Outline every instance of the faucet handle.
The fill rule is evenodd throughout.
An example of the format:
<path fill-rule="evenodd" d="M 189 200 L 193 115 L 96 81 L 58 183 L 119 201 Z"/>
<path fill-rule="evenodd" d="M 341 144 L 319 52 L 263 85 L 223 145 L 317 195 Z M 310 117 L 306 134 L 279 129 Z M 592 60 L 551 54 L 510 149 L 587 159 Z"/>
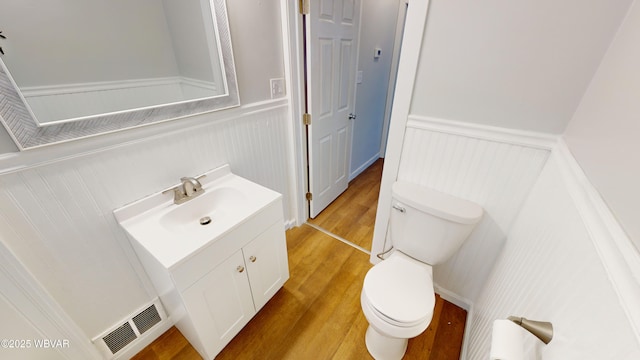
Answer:
<path fill-rule="evenodd" d="M 180 184 L 169 189 L 163 191 L 162 194 L 173 192 L 174 194 L 174 204 L 181 204 L 205 192 L 199 180 L 205 177 L 207 175 L 201 175 L 197 177 L 183 177 L 180 179 L 181 183 Z"/>

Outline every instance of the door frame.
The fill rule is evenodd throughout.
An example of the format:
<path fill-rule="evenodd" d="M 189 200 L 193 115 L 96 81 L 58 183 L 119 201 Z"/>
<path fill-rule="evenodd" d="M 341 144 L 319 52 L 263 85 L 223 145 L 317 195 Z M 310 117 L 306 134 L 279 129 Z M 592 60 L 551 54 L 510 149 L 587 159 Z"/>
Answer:
<path fill-rule="evenodd" d="M 397 179 L 405 133 L 413 92 L 427 19 L 430 0 L 420 1 L 408 0 L 411 11 L 407 11 L 403 41 L 403 47 L 399 60 L 399 65 L 396 83 L 395 98 L 390 121 L 387 148 L 381 183 L 380 194 L 376 214 L 370 262 L 376 264 L 381 261 L 376 255 L 391 247 L 386 245 L 388 225 L 391 213 L 391 186 Z"/>
<path fill-rule="evenodd" d="M 302 17 L 300 9 L 303 1 L 280 0 L 283 42 L 285 79 L 288 99 L 290 104 L 290 113 L 291 123 L 289 132 L 293 137 L 293 147 L 290 152 L 291 156 L 290 161 L 294 166 L 292 177 L 295 181 L 292 187 L 292 198 L 294 202 L 296 218 L 296 226 L 302 225 L 309 218 L 310 210 L 306 195 L 309 190 L 309 178 L 308 143 L 306 127 L 302 121 L 302 115 L 305 110 L 305 66 L 303 37 L 306 30 L 303 25 Z M 357 36 L 359 44 L 362 21 L 358 20 Z M 361 0 L 359 6 L 359 16 L 361 16 L 365 0 Z M 359 45 L 356 49 L 356 69 L 359 59 Z M 351 124 L 350 144 L 353 142 L 353 122 Z M 355 86 L 353 103 L 355 108 L 357 86 Z M 351 147 L 348 151 L 350 161 Z"/>
<path fill-rule="evenodd" d="M 304 224 L 309 217 L 309 208 L 306 198 L 308 186 L 308 177 L 307 173 L 308 159 L 306 129 L 302 122 L 302 115 L 305 109 L 304 76 L 304 56 L 303 35 L 304 29 L 300 11 L 301 1 L 280 0 L 284 62 L 286 95 L 289 101 L 289 115 L 290 119 L 288 132 L 292 137 L 292 141 L 287 142 L 291 147 L 288 152 L 290 156 L 289 160 L 293 167 L 290 177 L 294 182 L 291 187 L 292 211 L 295 215 L 295 224 L 289 224 L 296 227 Z"/>
<path fill-rule="evenodd" d="M 400 0 L 398 3 L 398 13 L 396 21 L 396 25 L 391 67 L 388 85 L 384 116 L 382 134 L 380 144 L 380 149 L 379 156 L 384 159 L 385 156 L 389 131 L 390 122 L 394 96 L 397 80 L 400 52 L 405 28 L 408 5 L 409 5 L 409 0 Z"/>

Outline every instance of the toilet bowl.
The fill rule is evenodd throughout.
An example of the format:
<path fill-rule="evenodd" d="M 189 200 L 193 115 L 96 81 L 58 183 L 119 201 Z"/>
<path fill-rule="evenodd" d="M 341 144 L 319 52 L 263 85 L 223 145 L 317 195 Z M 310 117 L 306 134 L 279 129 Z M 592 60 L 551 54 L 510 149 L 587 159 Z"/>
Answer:
<path fill-rule="evenodd" d="M 407 348 L 408 339 L 417 336 L 427 329 L 432 319 L 435 301 L 432 266 L 443 262 L 456 252 L 482 217 L 483 211 L 481 207 L 474 203 L 418 185 L 405 182 L 395 182 L 392 187 L 392 212 L 390 220 L 390 238 L 393 249 L 388 258 L 377 264 L 368 271 L 365 277 L 361 295 L 361 304 L 363 312 L 369 323 L 365 337 L 365 343 L 370 354 L 377 360 L 398 360 L 402 358 Z"/>
<path fill-rule="evenodd" d="M 431 266 L 425 264 L 413 259 L 399 251 L 395 251 L 389 258 L 371 269 L 365 277 L 361 298 L 362 309 L 369 323 L 365 339 L 368 350 L 375 359 L 401 359 L 406 350 L 408 339 L 417 336 L 427 329 L 432 319 L 435 300 L 433 287 Z"/>

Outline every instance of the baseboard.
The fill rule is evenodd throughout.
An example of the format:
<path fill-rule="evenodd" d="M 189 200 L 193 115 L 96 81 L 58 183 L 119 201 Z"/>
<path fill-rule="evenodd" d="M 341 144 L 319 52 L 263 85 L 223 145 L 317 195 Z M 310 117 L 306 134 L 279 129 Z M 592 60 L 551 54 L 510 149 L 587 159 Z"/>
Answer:
<path fill-rule="evenodd" d="M 471 328 L 471 321 L 474 315 L 473 310 L 473 303 L 472 301 L 457 294 L 444 288 L 439 285 L 434 283 L 434 289 L 436 293 L 440 295 L 441 298 L 467 311 L 467 315 L 465 323 L 465 329 L 462 342 L 462 347 L 461 352 L 460 359 L 467 359 L 466 352 L 467 354 L 467 348 L 469 332 L 470 331 L 466 331 Z"/>
<path fill-rule="evenodd" d="M 297 226 L 297 222 L 295 218 L 287 220 L 284 222 L 285 230 L 288 230 L 293 228 Z"/>
<path fill-rule="evenodd" d="M 436 283 L 434 283 L 434 288 L 435 292 L 439 294 L 441 298 L 455 305 L 468 311 L 472 308 L 472 301 L 460 295 L 446 289 L 442 287 Z"/>
<path fill-rule="evenodd" d="M 354 179 L 376 161 L 380 158 L 380 153 L 377 153 L 354 171 L 349 175 L 349 181 L 351 181 Z"/>
<path fill-rule="evenodd" d="M 459 359 L 468 359 L 467 352 L 468 354 L 468 350 L 469 336 L 470 332 L 467 330 L 471 329 L 472 320 L 474 315 L 474 307 L 472 303 L 470 307 L 467 311 L 467 315 L 465 323 L 465 330 L 463 336 L 461 352 Z"/>

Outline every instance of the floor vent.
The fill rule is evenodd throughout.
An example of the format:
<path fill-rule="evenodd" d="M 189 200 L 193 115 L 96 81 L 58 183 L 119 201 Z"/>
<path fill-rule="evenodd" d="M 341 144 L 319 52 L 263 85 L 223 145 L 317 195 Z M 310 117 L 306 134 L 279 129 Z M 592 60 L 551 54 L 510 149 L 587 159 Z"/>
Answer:
<path fill-rule="evenodd" d="M 144 333 L 156 324 L 160 322 L 161 320 L 160 314 L 158 312 L 155 305 L 151 305 L 151 306 L 143 311 L 132 319 L 140 334 Z"/>
<path fill-rule="evenodd" d="M 95 344 L 103 343 L 99 347 L 107 354 L 111 357 L 115 355 L 156 325 L 162 322 L 166 315 L 159 302 L 155 301 L 151 305 L 145 308 L 127 320 L 121 325 L 116 327 L 94 340 L 102 339 Z"/>
<path fill-rule="evenodd" d="M 111 352 L 115 354 L 127 345 L 133 341 L 138 337 L 134 332 L 129 322 L 127 322 L 113 331 L 103 338 L 103 340 Z"/>

